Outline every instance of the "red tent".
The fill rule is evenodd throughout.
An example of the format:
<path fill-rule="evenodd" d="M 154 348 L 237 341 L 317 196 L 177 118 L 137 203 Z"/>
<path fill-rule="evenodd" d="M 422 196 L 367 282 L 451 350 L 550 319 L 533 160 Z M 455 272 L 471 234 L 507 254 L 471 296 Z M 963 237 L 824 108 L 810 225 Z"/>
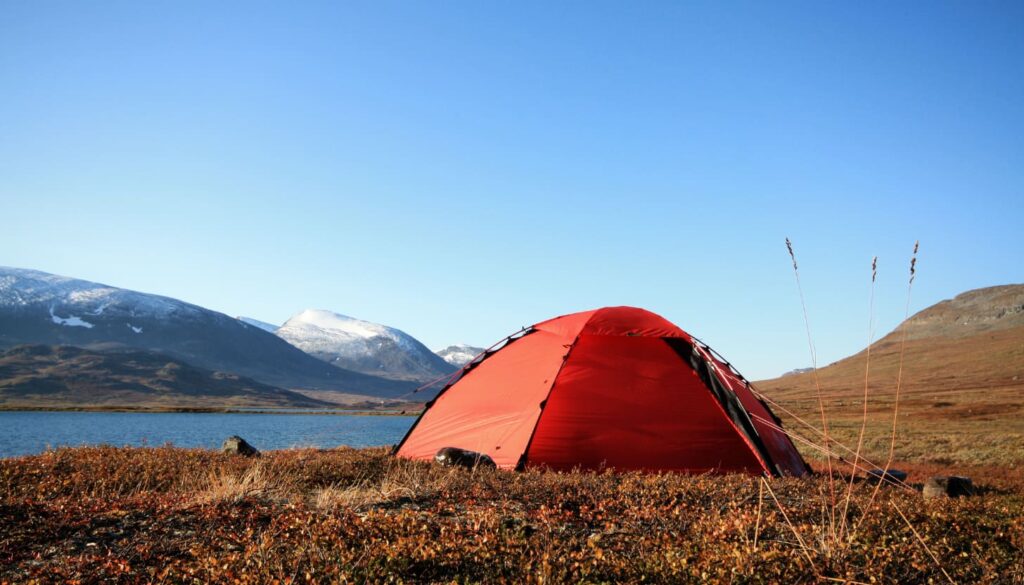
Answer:
<path fill-rule="evenodd" d="M 540 467 L 559 470 L 615 468 L 698 473 L 727 472 L 801 476 L 809 469 L 766 405 L 752 393 L 748 382 L 708 347 L 665 319 L 641 308 L 611 307 L 557 317 L 528 328 L 470 362 L 430 403 L 396 449 L 397 456 L 415 459 L 430 459 L 443 447 L 455 447 L 489 455 L 503 469 Z"/>

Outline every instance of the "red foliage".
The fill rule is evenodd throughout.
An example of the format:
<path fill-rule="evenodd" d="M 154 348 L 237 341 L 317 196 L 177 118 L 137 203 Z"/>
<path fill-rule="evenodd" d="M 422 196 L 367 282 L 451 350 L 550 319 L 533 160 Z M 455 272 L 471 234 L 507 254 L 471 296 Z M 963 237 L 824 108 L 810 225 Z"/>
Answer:
<path fill-rule="evenodd" d="M 884 489 L 876 508 L 863 512 L 871 492 L 867 486 L 855 486 L 849 514 L 858 527 L 848 547 L 830 550 L 821 542 L 823 478 L 774 480 L 771 485 L 793 526 L 767 496 L 759 497 L 759 479 L 742 476 L 704 476 L 478 471 L 474 473 L 388 458 L 383 450 L 281 451 L 251 461 L 200 450 L 80 448 L 0 461 L 0 582 L 77 583 L 312 583 L 400 581 L 411 582 L 729 582 L 752 583 L 813 582 L 828 577 L 865 582 L 945 582 L 942 572 L 892 507 L 898 505 L 950 575 L 958 582 L 1014 583 L 1024 581 L 1024 472 L 970 469 L 983 494 L 962 500 L 924 501 L 917 492 Z M 911 467 L 912 480 L 937 470 Z M 249 477 L 236 484 L 223 479 Z M 798 545 L 794 530 L 806 541 Z"/>

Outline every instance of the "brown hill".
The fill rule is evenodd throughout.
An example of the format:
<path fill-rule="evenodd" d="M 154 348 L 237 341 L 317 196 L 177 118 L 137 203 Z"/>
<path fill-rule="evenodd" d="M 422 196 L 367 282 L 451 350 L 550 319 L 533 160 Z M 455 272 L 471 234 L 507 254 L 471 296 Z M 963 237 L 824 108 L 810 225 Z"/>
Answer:
<path fill-rule="evenodd" d="M 866 350 L 816 371 L 831 428 L 844 445 L 855 446 L 862 416 L 865 372 L 868 368 L 868 430 L 865 437 L 866 450 L 876 460 L 884 459 L 888 448 L 902 341 L 906 338 L 898 424 L 897 457 L 938 462 L 977 462 L 1015 464 L 1024 462 L 1024 285 L 1005 285 L 969 291 L 919 312 L 870 347 L 870 362 Z M 763 393 L 807 421 L 820 424 L 814 372 L 807 372 L 755 383 Z M 777 411 L 791 429 L 800 427 L 794 419 Z"/>
<path fill-rule="evenodd" d="M 138 350 L 114 352 L 102 352 L 67 346 L 21 345 L 0 354 L 0 407 L 150 407 L 175 408 L 190 407 L 321 407 L 329 404 L 300 394 L 267 385 L 233 374 L 202 369 L 162 354 Z"/>

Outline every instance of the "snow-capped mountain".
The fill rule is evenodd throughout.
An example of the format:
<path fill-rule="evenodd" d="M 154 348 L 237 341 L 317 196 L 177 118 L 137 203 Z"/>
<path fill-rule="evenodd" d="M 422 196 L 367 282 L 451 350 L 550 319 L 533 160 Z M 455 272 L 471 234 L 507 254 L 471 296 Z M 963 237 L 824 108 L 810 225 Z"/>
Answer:
<path fill-rule="evenodd" d="M 447 347 L 435 353 L 450 364 L 456 367 L 461 367 L 468 363 L 478 355 L 484 351 L 484 349 L 466 344 L 456 344 Z"/>
<path fill-rule="evenodd" d="M 355 371 L 401 380 L 411 380 L 425 382 L 454 371 L 454 367 L 432 352 L 420 342 L 403 331 L 387 326 L 361 320 L 324 310 L 309 309 L 296 314 L 276 331 L 277 335 L 303 351 L 339 367 Z"/>
<path fill-rule="evenodd" d="M 279 327 L 279 326 L 255 319 L 242 316 L 237 317 L 237 319 L 245 324 L 250 325 L 271 333 L 275 333 Z"/>
<path fill-rule="evenodd" d="M 33 270 L 0 267 L 0 348 L 23 344 L 70 345 L 102 350 L 109 349 L 138 348 L 167 354 L 206 369 L 239 374 L 267 384 L 288 388 L 318 389 L 379 396 L 397 396 L 407 393 L 413 385 L 349 371 L 326 364 L 262 329 L 217 312 L 172 298 L 137 292 Z"/>

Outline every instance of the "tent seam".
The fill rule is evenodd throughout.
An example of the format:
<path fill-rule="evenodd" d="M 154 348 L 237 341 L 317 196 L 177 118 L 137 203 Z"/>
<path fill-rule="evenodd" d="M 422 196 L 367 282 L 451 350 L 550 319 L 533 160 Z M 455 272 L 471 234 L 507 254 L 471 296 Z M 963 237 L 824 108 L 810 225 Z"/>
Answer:
<path fill-rule="evenodd" d="M 529 438 L 517 464 L 514 470 L 522 471 L 525 467 L 529 451 L 534 439 L 541 420 L 546 410 L 548 401 L 558 380 L 572 353 L 578 343 L 582 333 L 577 333 L 573 340 L 568 346 L 568 350 L 563 359 L 562 363 L 552 378 L 551 384 L 543 399 L 539 405 L 540 411 L 535 422 Z"/>
<path fill-rule="evenodd" d="M 425 404 L 423 411 L 419 414 L 399 443 L 392 448 L 391 455 L 395 456 L 410 437 L 425 415 L 441 397 L 445 393 L 484 362 L 511 343 L 539 330 L 532 327 L 524 328 L 494 344 L 489 349 L 484 351 L 480 360 L 475 359 L 468 363 L 452 376 L 449 381 L 438 393 L 435 397 Z M 500 348 L 494 349 L 498 344 L 502 344 Z"/>
<path fill-rule="evenodd" d="M 718 395 L 697 369 L 692 366 L 687 359 L 676 350 L 676 353 L 684 363 L 688 364 L 701 381 L 703 386 L 709 393 L 714 402 L 724 416 L 728 423 L 741 438 L 761 465 L 763 470 L 774 477 L 780 475 L 777 469 L 773 470 L 776 465 L 764 445 L 758 445 L 750 435 L 734 420 Z M 735 396 L 734 392 L 719 377 L 707 358 L 699 351 L 702 343 L 692 338 L 690 344 L 691 352 L 695 352 L 703 363 L 709 378 L 713 376 L 724 389 Z M 759 441 L 764 443 L 751 421 L 750 430 Z M 739 406 L 745 416 L 749 419 L 749 414 L 740 401 Z M 661 338 L 667 342 L 666 338 Z"/>

